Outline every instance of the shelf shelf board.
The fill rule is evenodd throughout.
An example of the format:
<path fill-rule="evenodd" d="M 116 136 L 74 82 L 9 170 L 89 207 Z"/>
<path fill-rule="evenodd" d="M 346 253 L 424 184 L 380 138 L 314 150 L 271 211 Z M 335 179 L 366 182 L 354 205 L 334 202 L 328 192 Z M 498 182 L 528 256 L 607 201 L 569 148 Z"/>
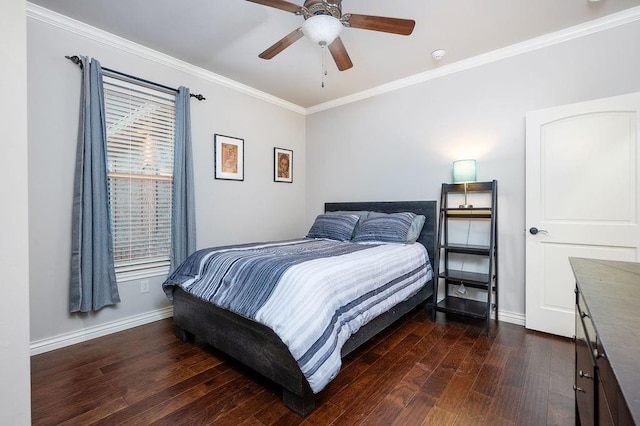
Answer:
<path fill-rule="evenodd" d="M 471 182 L 467 184 L 467 193 L 489 193 L 493 191 L 494 186 L 493 182 Z M 461 183 L 453 184 L 454 183 L 444 184 L 444 186 L 448 193 L 465 193 L 465 185 Z"/>
<path fill-rule="evenodd" d="M 442 210 L 447 218 L 452 219 L 491 219 L 492 215 L 492 212 L 490 208 L 483 207 L 479 208 L 443 208 Z"/>
<path fill-rule="evenodd" d="M 439 277 L 447 280 L 451 283 L 463 283 L 466 285 L 478 286 L 476 288 L 482 288 L 487 289 L 491 280 L 489 274 L 485 273 L 471 272 L 451 269 L 447 269 L 439 273 Z"/>
<path fill-rule="evenodd" d="M 454 253 L 470 254 L 483 255 L 485 256 L 490 255 L 490 247 L 487 245 L 474 245 L 454 243 L 455 244 L 450 244 L 442 245 L 439 247 Z"/>
<path fill-rule="evenodd" d="M 487 319 L 487 303 L 470 299 L 466 299 L 452 296 L 447 296 L 436 305 L 435 309 L 442 312 L 455 314 L 480 319 Z"/>

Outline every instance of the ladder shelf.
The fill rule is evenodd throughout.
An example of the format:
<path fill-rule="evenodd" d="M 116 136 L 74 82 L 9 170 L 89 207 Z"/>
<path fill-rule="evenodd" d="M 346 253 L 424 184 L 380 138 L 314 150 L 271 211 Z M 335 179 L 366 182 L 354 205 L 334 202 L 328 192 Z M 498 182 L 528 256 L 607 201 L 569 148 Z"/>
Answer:
<path fill-rule="evenodd" d="M 484 320 L 487 335 L 490 335 L 490 322 L 493 310 L 497 322 L 498 292 L 497 251 L 497 180 L 487 182 L 476 182 L 467 184 L 466 190 L 468 194 L 486 194 L 484 199 L 488 198 L 486 205 L 469 207 L 463 207 L 453 203 L 450 196 L 464 194 L 465 188 L 463 184 L 442 184 L 436 257 L 434 269 L 436 302 L 433 307 L 433 317 L 440 312 Z M 459 220 L 470 221 L 482 221 L 487 223 L 488 235 L 484 235 L 483 244 L 474 244 L 453 242 L 450 233 L 451 229 L 450 222 Z M 454 263 L 453 256 L 472 256 L 487 267 L 482 271 L 468 271 Z M 480 299 L 471 299 L 450 288 L 452 286 L 476 289 Z M 438 301 L 439 287 L 443 289 L 444 297 Z"/>

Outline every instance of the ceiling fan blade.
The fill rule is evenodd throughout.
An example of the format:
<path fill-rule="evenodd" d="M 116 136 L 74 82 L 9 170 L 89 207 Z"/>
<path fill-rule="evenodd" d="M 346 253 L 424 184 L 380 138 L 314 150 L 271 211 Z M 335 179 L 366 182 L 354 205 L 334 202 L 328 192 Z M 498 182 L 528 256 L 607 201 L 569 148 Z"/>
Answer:
<path fill-rule="evenodd" d="M 301 11 L 301 6 L 282 0 L 246 0 L 248 1 L 279 9 L 294 13 Z"/>
<path fill-rule="evenodd" d="M 298 40 L 303 37 L 303 33 L 300 27 L 283 38 L 261 53 L 259 55 L 260 58 L 265 59 L 271 59 L 285 49 Z"/>
<path fill-rule="evenodd" d="M 353 14 L 348 14 L 348 18 L 349 26 L 353 28 L 363 29 L 405 35 L 410 35 L 415 27 L 415 21 L 411 20 L 395 18 Z"/>
<path fill-rule="evenodd" d="M 329 50 L 340 72 L 352 68 L 353 64 L 349 56 L 343 43 L 338 36 L 329 46 Z"/>

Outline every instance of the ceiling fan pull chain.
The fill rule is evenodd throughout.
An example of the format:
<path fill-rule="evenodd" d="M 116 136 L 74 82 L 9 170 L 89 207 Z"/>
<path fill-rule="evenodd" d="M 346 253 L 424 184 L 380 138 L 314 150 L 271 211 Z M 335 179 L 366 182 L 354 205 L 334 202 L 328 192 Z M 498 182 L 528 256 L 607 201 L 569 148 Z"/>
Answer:
<path fill-rule="evenodd" d="M 324 45 L 321 45 L 322 53 L 322 82 L 321 87 L 324 88 L 325 86 L 325 76 L 327 75 L 326 66 L 326 44 L 322 44 Z"/>

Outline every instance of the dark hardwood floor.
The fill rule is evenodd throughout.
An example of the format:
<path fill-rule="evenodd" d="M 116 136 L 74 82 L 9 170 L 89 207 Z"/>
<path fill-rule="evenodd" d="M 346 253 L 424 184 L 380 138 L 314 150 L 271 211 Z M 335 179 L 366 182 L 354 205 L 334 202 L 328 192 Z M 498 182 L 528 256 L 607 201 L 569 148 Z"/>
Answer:
<path fill-rule="evenodd" d="M 503 322 L 493 328 L 490 339 L 483 335 L 483 324 L 439 316 L 434 324 L 425 310 L 416 310 L 346 358 L 341 372 L 317 397 L 317 408 L 304 419 L 286 409 L 275 386 L 206 345 L 181 342 L 174 336 L 171 318 L 32 357 L 32 424 L 64 424 L 145 425 L 149 424 L 292 425 L 421 425 L 569 425 L 574 423 L 573 392 L 573 344 L 571 340 L 529 331 L 522 327 Z"/>

